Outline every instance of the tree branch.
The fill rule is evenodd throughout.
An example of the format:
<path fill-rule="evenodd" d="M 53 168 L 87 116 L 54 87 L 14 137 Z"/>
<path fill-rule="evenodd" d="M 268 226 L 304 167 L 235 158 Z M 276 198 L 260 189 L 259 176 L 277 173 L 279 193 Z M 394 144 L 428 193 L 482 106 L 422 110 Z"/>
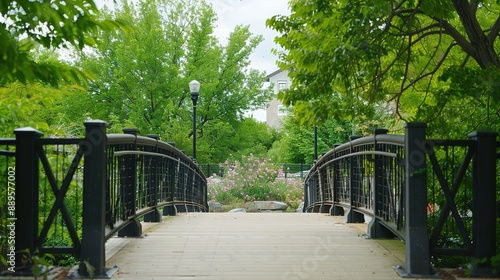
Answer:
<path fill-rule="evenodd" d="M 443 63 L 453 47 L 457 45 L 455 44 L 450 44 L 450 45 L 443 55 L 434 68 L 434 69 L 429 72 L 419 76 L 412 81 L 405 87 L 403 88 L 402 92 L 406 91 L 408 88 L 413 87 L 416 83 L 425 78 L 436 73 Z"/>
<path fill-rule="evenodd" d="M 469 55 L 473 57 L 476 57 L 476 52 L 471 43 L 454 28 L 449 22 L 443 20 L 439 20 L 442 26 L 446 31 L 446 33 L 450 35 L 465 52 Z"/>
<path fill-rule="evenodd" d="M 500 17 L 498 17 L 496 21 L 492 27 L 487 35 L 488 41 L 490 42 L 494 42 L 494 41 L 499 34 L 500 30 Z"/>
<path fill-rule="evenodd" d="M 470 4 L 469 4 L 471 8 L 472 13 L 475 15 L 476 15 L 478 6 L 480 1 L 476 0 L 470 0 Z"/>
<path fill-rule="evenodd" d="M 447 21 L 443 19 L 436 17 L 429 16 L 429 18 L 435 21 L 437 23 L 426 27 L 420 30 L 418 30 L 413 33 L 406 33 L 400 35 L 407 35 L 405 34 L 411 35 L 415 34 L 419 32 L 424 32 L 432 27 L 436 27 L 438 26 L 444 28 L 446 32 L 446 34 L 450 35 L 467 54 L 473 57 L 476 57 L 476 52 L 471 43 L 458 31 Z M 422 14 L 428 16 L 423 11 L 416 9 L 403 9 L 396 12 L 395 15 L 401 16 L 405 14 Z M 452 1 L 456 2 L 457 0 Z M 500 29 L 500 25 L 498 28 Z"/>

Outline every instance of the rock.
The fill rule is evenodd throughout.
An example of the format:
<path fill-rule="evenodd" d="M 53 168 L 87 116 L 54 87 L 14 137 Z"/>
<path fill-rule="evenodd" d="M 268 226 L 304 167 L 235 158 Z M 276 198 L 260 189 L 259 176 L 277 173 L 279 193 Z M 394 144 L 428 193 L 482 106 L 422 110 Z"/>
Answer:
<path fill-rule="evenodd" d="M 303 213 L 304 203 L 303 201 L 298 207 L 296 210 L 296 212 L 298 212 Z"/>
<path fill-rule="evenodd" d="M 246 210 L 243 208 L 236 208 L 231 210 L 227 213 L 246 213 Z"/>
<path fill-rule="evenodd" d="M 209 212 L 223 212 L 221 203 L 217 202 L 210 202 L 212 201 L 208 202 L 209 210 Z"/>
<path fill-rule="evenodd" d="M 270 211 L 285 211 L 288 207 L 286 203 L 282 202 L 274 201 L 255 201 L 253 202 L 247 202 L 245 205 L 245 209 L 249 212 Z"/>

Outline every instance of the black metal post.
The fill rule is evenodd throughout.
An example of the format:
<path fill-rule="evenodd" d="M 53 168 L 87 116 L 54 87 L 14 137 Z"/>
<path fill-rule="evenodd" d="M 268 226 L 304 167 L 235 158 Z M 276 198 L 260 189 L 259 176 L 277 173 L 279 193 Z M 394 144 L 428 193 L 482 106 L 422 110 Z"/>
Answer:
<path fill-rule="evenodd" d="M 304 184 L 304 201 L 303 212 L 306 212 L 307 207 L 310 205 L 309 198 L 310 180 L 310 174 L 309 173 L 306 179 L 309 178 L 309 180 L 306 180 Z M 311 168 L 310 173 L 312 170 Z"/>
<path fill-rule="evenodd" d="M 163 216 L 176 216 L 177 210 L 175 204 L 176 194 L 178 186 L 178 180 L 177 178 L 179 170 L 178 165 L 179 167 L 180 161 L 175 161 L 169 160 L 168 163 L 168 172 L 167 170 L 168 176 L 168 183 L 169 197 L 170 205 L 166 205 L 163 209 Z M 167 142 L 173 147 L 175 147 L 175 142 Z"/>
<path fill-rule="evenodd" d="M 23 258 L 28 256 L 28 253 L 19 251 L 28 249 L 31 255 L 35 252 L 38 233 L 39 167 L 39 156 L 36 150 L 36 142 L 44 134 L 34 129 L 29 127 L 15 130 L 16 142 L 15 185 L 11 187 L 15 189 L 15 205 L 7 205 L 13 207 L 8 209 L 8 216 L 7 220 L 9 232 L 15 236 L 15 243 L 8 248 L 8 252 L 6 258 L 8 262 L 8 267 L 15 267 L 16 272 L 22 265 Z M 11 189 L 8 190 L 10 194 Z"/>
<path fill-rule="evenodd" d="M 150 162 L 149 171 L 150 169 L 149 176 L 148 188 L 149 196 L 149 206 L 154 206 L 154 210 L 144 216 L 144 222 L 160 222 L 162 218 L 157 205 L 160 195 L 159 195 L 161 188 L 159 177 L 159 163 L 160 159 L 156 156 L 152 156 Z M 158 134 L 149 134 L 148 137 L 154 139 L 158 141 Z M 152 152 L 157 152 L 156 150 Z"/>
<path fill-rule="evenodd" d="M 405 221 L 406 225 L 405 268 L 395 267 L 399 274 L 403 277 L 432 276 L 430 263 L 429 242 L 427 230 L 427 191 L 426 160 L 426 150 L 425 146 L 426 136 L 426 123 L 407 123 L 405 135 L 405 193 L 406 217 Z"/>
<path fill-rule="evenodd" d="M 193 104 L 193 141 L 192 145 L 193 145 L 192 150 L 193 156 L 192 154 L 193 160 L 195 163 L 196 161 L 196 114 L 197 102 L 199 93 L 197 92 L 193 92 L 191 93 L 191 97 Z"/>
<path fill-rule="evenodd" d="M 120 176 L 124 192 L 122 198 L 127 218 L 136 215 L 137 197 L 136 193 L 137 191 L 137 155 L 131 154 L 133 155 L 123 155 L 120 164 Z M 142 226 L 137 218 L 134 217 L 130 223 L 118 232 L 118 237 L 140 237 L 142 234 Z M 130 135 L 137 136 L 138 132 L 138 128 L 124 128 L 123 132 Z M 137 149 L 135 142 L 132 146 L 128 145 L 124 147 L 124 149 L 136 151 Z"/>
<path fill-rule="evenodd" d="M 171 204 L 164 206 L 163 211 L 163 216 L 176 216 L 177 212 L 177 210 L 175 206 L 175 202 L 177 185 L 178 168 L 177 167 L 179 163 L 178 161 L 169 160 L 167 164 L 168 165 L 167 176 L 167 187 L 169 194 L 169 199 Z"/>
<path fill-rule="evenodd" d="M 314 155 L 313 162 L 316 162 L 318 158 L 317 145 L 317 126 L 314 126 Z"/>
<path fill-rule="evenodd" d="M 89 272 L 85 263 L 86 261 L 95 268 L 95 276 L 106 275 L 105 262 L 105 224 L 106 182 L 106 148 L 107 142 L 106 131 L 107 123 L 103 121 L 85 121 L 86 133 L 84 143 L 84 177 L 83 200 L 83 221 L 81 259 L 80 268 L 79 270 L 80 274 L 89 275 Z"/>
<path fill-rule="evenodd" d="M 489 274 L 493 273 L 492 272 L 490 259 L 496 254 L 496 247 L 492 245 L 496 244 L 496 184 L 496 139 L 497 133 L 486 131 L 478 131 L 468 135 L 470 139 L 476 141 L 476 154 L 473 161 L 473 227 L 474 247 L 474 259 L 486 259 L 487 261 L 479 264 L 474 267 L 472 272 L 474 275 Z"/>
<path fill-rule="evenodd" d="M 374 155 L 374 186 L 372 200 L 374 214 L 373 218 L 368 226 L 368 233 L 371 238 L 390 238 L 394 236 L 394 234 L 384 226 L 379 223 L 380 217 L 387 215 L 389 211 L 387 203 L 384 203 L 384 194 L 388 194 L 388 190 L 383 186 L 388 186 L 388 184 L 384 184 L 384 175 L 386 171 L 386 168 L 390 168 L 385 165 L 384 156 L 378 155 Z M 386 129 L 376 129 L 374 139 L 374 151 L 384 151 L 383 146 L 377 143 L 377 135 L 383 135 L 387 134 L 388 130 Z"/>
<path fill-rule="evenodd" d="M 350 207 L 346 216 L 346 223 L 365 223 L 364 214 L 354 211 L 355 206 L 356 202 L 354 198 L 355 191 L 358 195 L 361 188 L 361 178 L 359 172 L 361 161 L 360 156 L 350 156 L 350 173 L 349 175 L 350 179 L 349 190 L 350 202 L 349 207 Z M 350 136 L 350 140 L 353 141 L 356 139 L 360 138 L 360 136 Z M 357 151 L 351 146 L 350 154 Z"/>
<path fill-rule="evenodd" d="M 207 194 L 208 195 L 207 181 L 202 179 L 200 176 L 200 184 L 199 186 L 202 190 L 202 203 L 204 208 L 203 212 L 208 212 L 209 210 Z"/>
<path fill-rule="evenodd" d="M 342 182 L 341 177 L 342 179 L 342 175 L 340 169 L 340 163 L 340 161 L 333 162 L 334 173 L 333 186 L 333 194 L 332 192 L 334 204 L 331 208 L 330 211 L 330 215 L 335 216 L 344 216 L 344 208 L 341 206 L 337 205 L 337 202 L 340 201 L 339 195 Z M 333 147 L 334 149 L 341 145 L 342 144 L 334 144 Z M 337 153 L 333 153 L 334 155 Z"/>

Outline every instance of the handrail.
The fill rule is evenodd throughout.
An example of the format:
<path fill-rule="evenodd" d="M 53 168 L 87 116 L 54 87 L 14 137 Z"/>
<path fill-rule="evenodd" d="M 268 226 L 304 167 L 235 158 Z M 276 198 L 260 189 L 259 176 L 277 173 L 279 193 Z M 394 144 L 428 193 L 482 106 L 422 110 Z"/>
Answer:
<path fill-rule="evenodd" d="M 404 136 L 394 135 L 376 134 L 378 135 L 358 138 L 334 148 L 319 159 L 313 166 L 306 179 L 306 195 L 304 211 L 338 213 L 344 213 L 343 205 L 348 205 L 348 222 L 364 222 L 364 215 L 370 215 L 374 221 L 371 225 L 369 235 L 383 235 L 394 234 L 404 240 L 404 232 L 400 230 L 404 221 L 399 214 L 402 210 L 400 200 L 402 182 L 398 185 L 393 185 L 389 179 L 385 180 L 383 173 L 395 172 L 401 168 L 397 161 L 404 157 Z M 382 204 L 374 200 L 372 196 L 375 191 L 383 193 L 388 201 Z M 342 173 L 351 174 L 348 181 Z M 384 227 L 379 228 L 378 223 Z M 346 169 L 347 165 L 352 167 Z M 349 190 L 345 187 L 349 185 Z"/>
<path fill-rule="evenodd" d="M 158 140 L 153 138 L 141 136 L 136 136 L 128 134 L 107 134 L 108 143 L 109 145 L 116 144 L 134 144 L 154 146 L 169 151 L 174 152 L 180 157 L 187 162 L 192 162 L 192 159 L 175 147 L 169 143 Z M 198 173 L 203 173 L 198 164 L 193 163 L 193 167 L 195 168 Z"/>
<path fill-rule="evenodd" d="M 198 191 L 198 196 L 202 193 L 206 193 L 206 179 L 197 164 L 175 147 L 169 144 L 153 138 L 123 134 L 107 134 L 108 163 L 108 171 L 120 174 L 110 179 L 111 189 L 115 191 L 116 201 L 120 201 L 119 205 L 112 201 L 110 208 L 106 211 L 113 212 L 108 215 L 116 218 L 107 222 L 108 227 L 106 237 L 108 238 L 117 231 L 119 236 L 139 236 L 141 232 L 137 218 L 144 216 L 144 221 L 155 222 L 160 222 L 159 208 L 164 207 L 164 215 L 174 215 L 178 212 L 195 211 L 208 211 L 206 196 L 194 197 L 194 192 Z M 183 176 L 194 179 L 190 182 L 180 182 Z M 150 184 L 157 185 L 156 189 L 151 189 Z M 149 162 L 149 167 L 143 165 L 145 161 Z M 141 175 L 143 180 L 134 178 Z M 158 180 L 161 175 L 164 179 Z"/>
<path fill-rule="evenodd" d="M 16 139 L 0 139 L 0 148 L 14 146 L 15 152 L 8 148 L 0 150 L 0 156 L 14 157 L 17 175 L 15 184 L 16 218 L 23 223 L 16 223 L 16 266 L 21 267 L 21 260 L 26 258 L 26 252 L 34 252 L 58 254 L 71 254 L 81 259 L 80 273 L 85 275 L 89 273 L 83 261 L 90 263 L 95 269 L 95 276 L 106 276 L 111 271 L 105 268 L 105 241 L 114 235 L 131 237 L 142 235 L 142 229 L 139 219 L 149 222 L 161 222 L 161 215 L 174 215 L 178 212 L 208 211 L 207 194 L 207 182 L 205 176 L 197 164 L 181 151 L 172 145 L 154 138 L 125 134 L 106 134 L 106 123 L 102 121 L 87 121 L 85 125 L 85 137 L 80 139 L 41 138 L 43 134 L 31 128 L 16 129 Z M 47 244 L 57 232 L 57 240 L 66 240 L 67 244 Z"/>
<path fill-rule="evenodd" d="M 438 140 L 425 138 L 425 124 L 415 123 L 407 123 L 405 135 L 387 135 L 385 130 L 380 130 L 381 134 L 353 139 L 349 142 L 337 146 L 317 160 L 305 179 L 303 212 L 319 212 L 334 215 L 346 215 L 346 222 L 364 222 L 367 217 L 369 221 L 367 236 L 374 238 L 398 237 L 406 243 L 406 268 L 397 268 L 398 273 L 405 277 L 433 275 L 433 271 L 430 267 L 430 256 L 453 255 L 472 256 L 477 259 L 488 259 L 498 253 L 494 248 L 496 231 L 495 226 L 496 200 L 496 170 L 500 143 L 495 142 L 496 133 L 488 132 L 477 132 L 469 134 L 469 140 Z M 487 263 L 480 267 L 474 269 L 482 273 L 489 267 Z M 455 201 L 458 196 L 464 197 L 470 201 Z"/>

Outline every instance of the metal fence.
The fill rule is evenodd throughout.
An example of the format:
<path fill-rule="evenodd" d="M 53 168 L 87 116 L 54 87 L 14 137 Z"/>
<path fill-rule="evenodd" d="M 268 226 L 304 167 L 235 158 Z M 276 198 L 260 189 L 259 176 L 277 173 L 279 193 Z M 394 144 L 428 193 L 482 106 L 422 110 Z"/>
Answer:
<path fill-rule="evenodd" d="M 0 251 L 3 257 L 8 261 L 12 261 L 11 256 L 15 257 L 15 251 L 10 250 L 11 245 L 15 240 L 15 228 L 9 228 L 9 223 L 15 219 L 15 178 L 16 174 L 15 165 L 15 139 L 0 139 L 0 196 L 1 200 L 0 209 L 0 236 L 2 237 L 0 240 Z M 0 263 L 1 270 L 5 270 L 8 268 Z"/>
<path fill-rule="evenodd" d="M 13 262 L 7 265 L 18 272 L 24 266 L 29 264 L 30 257 L 36 252 L 41 254 L 50 253 L 58 256 L 66 254 L 78 260 L 87 261 L 95 268 L 96 275 L 106 275 L 110 273 L 105 267 L 105 241 L 112 236 L 138 236 L 142 235 L 140 219 L 146 222 L 159 222 L 162 215 L 174 215 L 178 212 L 208 211 L 206 178 L 199 167 L 183 153 L 171 145 L 161 141 L 153 134 L 148 137 L 136 136 L 137 130 L 127 130 L 125 134 L 106 134 L 106 123 L 99 121 L 85 122 L 86 134 L 83 139 L 59 139 L 41 138 L 42 134 L 32 129 L 19 129 L 15 131 L 16 139 L 0 139 L 0 165 L 2 174 L 0 184 L 5 187 L 2 191 L 1 231 L 3 256 L 8 256 Z M 16 254 L 10 258 L 9 234 L 14 237 Z M 80 273 L 88 273 L 87 266 L 82 262 L 80 266 Z"/>
<path fill-rule="evenodd" d="M 305 200 L 304 211 L 328 213 L 335 215 L 346 215 L 347 222 L 364 222 L 369 219 L 368 235 L 374 238 L 382 238 L 396 236 L 406 242 L 406 267 L 397 270 L 403 276 L 432 275 L 431 262 L 437 262 L 444 255 L 461 256 L 478 260 L 472 270 L 473 274 L 491 273 L 489 258 L 499 253 L 498 248 L 499 231 L 496 227 L 500 218 L 497 206 L 500 193 L 496 183 L 499 145 L 496 141 L 496 133 L 480 132 L 469 134 L 469 140 L 430 140 L 425 138 L 425 124 L 408 123 L 405 135 L 386 135 L 387 130 L 377 130 L 374 136 L 353 139 L 348 143 L 338 146 L 320 158 L 312 168 L 305 180 Z"/>
<path fill-rule="evenodd" d="M 307 177 L 306 182 L 304 212 L 318 212 L 344 215 L 344 208 L 349 210 L 346 217 L 348 222 L 365 222 L 365 214 L 378 218 L 385 227 L 380 228 L 375 224 L 370 233 L 378 236 L 387 235 L 386 228 L 398 235 L 402 235 L 401 230 L 404 226 L 404 207 L 402 192 L 404 185 L 404 137 L 397 135 L 385 135 L 386 131 L 380 129 L 374 137 L 357 138 L 353 137 L 351 142 L 336 147 L 318 160 Z M 377 231 L 376 235 L 373 231 Z"/>
<path fill-rule="evenodd" d="M 312 165 L 313 164 L 303 164 L 281 163 L 276 165 L 280 167 L 283 172 L 283 176 L 286 178 L 305 178 L 308 172 Z M 199 164 L 200 169 L 208 176 L 217 175 L 215 176 L 223 177 L 226 171 L 224 165 L 220 163 L 210 163 L 206 164 Z"/>

